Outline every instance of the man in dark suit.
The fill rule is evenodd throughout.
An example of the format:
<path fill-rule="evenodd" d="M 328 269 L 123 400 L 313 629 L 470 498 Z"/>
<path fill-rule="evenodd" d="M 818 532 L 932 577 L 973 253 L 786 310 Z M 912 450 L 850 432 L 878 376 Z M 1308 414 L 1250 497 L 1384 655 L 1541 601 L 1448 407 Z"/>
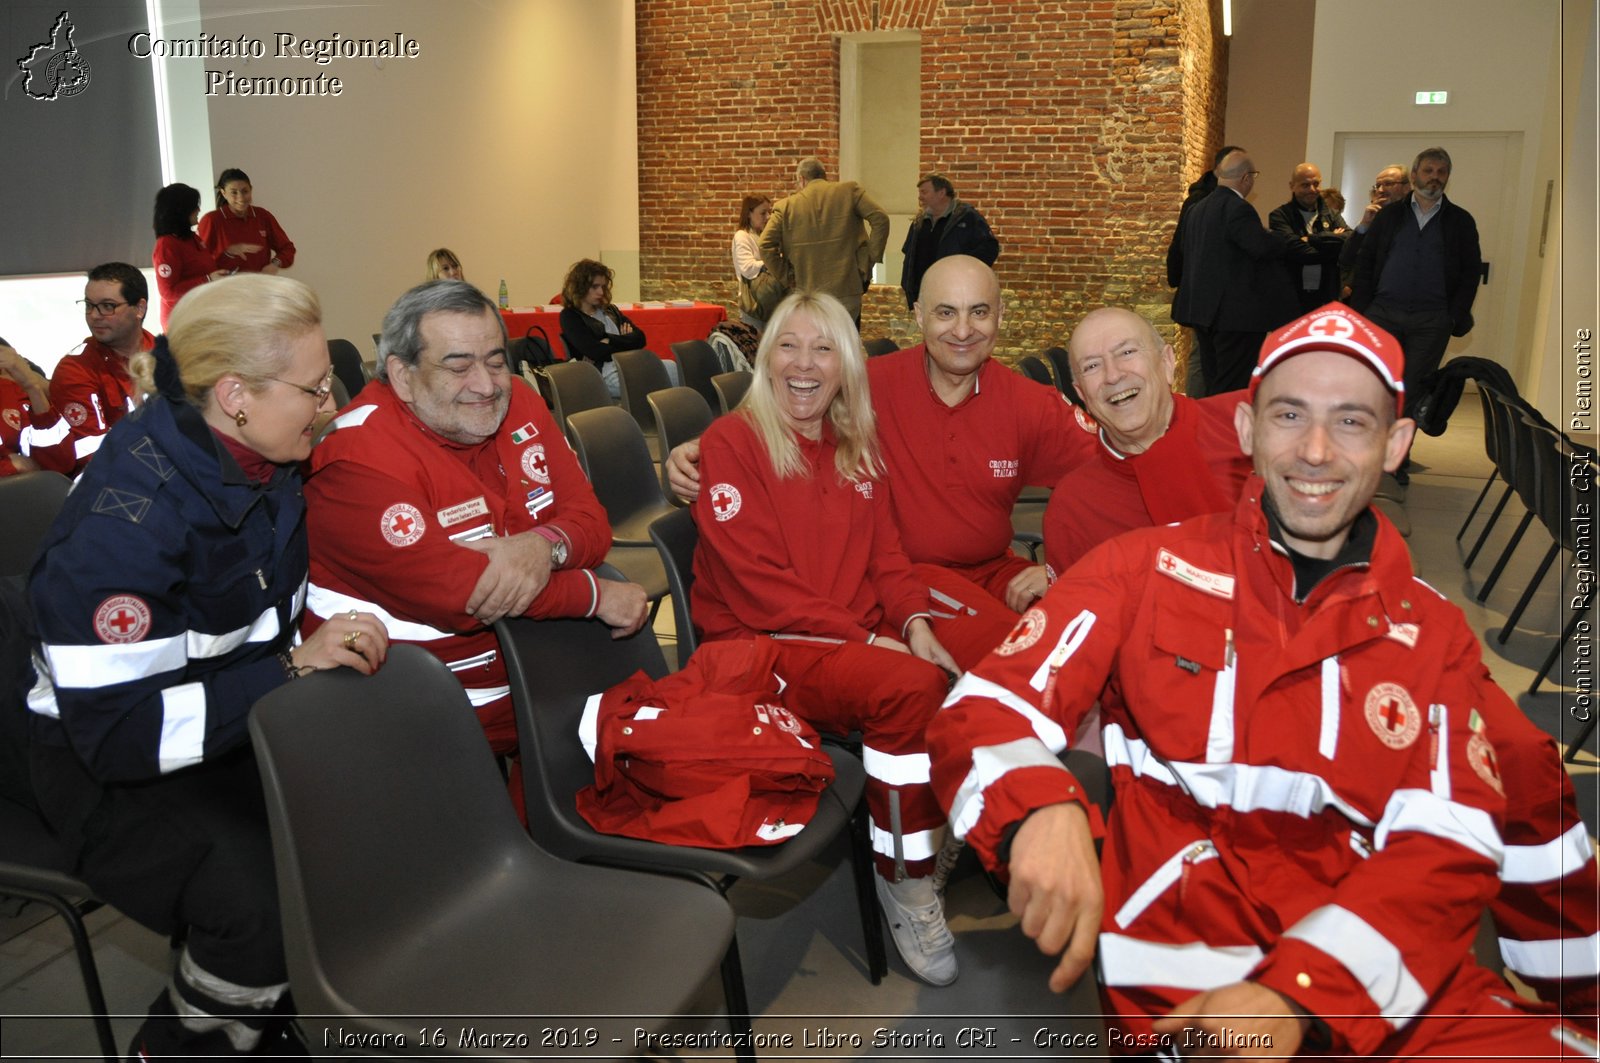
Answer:
<path fill-rule="evenodd" d="M 1338 261 L 1349 230 L 1341 214 L 1323 200 L 1320 185 L 1322 177 L 1319 167 L 1307 162 L 1296 167 L 1291 176 L 1291 199 L 1269 214 L 1268 229 L 1293 240 L 1286 262 L 1287 274 L 1297 294 L 1301 316 L 1339 299 L 1341 290 Z"/>
<path fill-rule="evenodd" d="M 1407 416 L 1411 416 L 1416 402 L 1425 392 L 1424 379 L 1439 366 L 1451 336 L 1465 336 L 1473 327 L 1471 309 L 1481 277 L 1481 247 L 1473 216 L 1443 195 L 1451 173 L 1451 159 L 1443 148 L 1427 148 L 1417 155 L 1410 174 L 1411 193 L 1384 207 L 1374 219 L 1359 252 L 1350 304 L 1397 338 L 1404 349 Z M 1405 483 L 1403 466 L 1396 478 Z"/>
<path fill-rule="evenodd" d="M 1282 264 L 1292 240 L 1263 229 L 1258 213 L 1246 200 L 1257 173 L 1248 154 L 1235 150 L 1216 169 L 1218 189 L 1194 206 L 1184 220 L 1181 281 L 1171 309 L 1174 322 L 1194 328 L 1202 339 L 1203 370 L 1207 395 L 1245 388 L 1266 332 L 1296 317 L 1297 301 Z"/>

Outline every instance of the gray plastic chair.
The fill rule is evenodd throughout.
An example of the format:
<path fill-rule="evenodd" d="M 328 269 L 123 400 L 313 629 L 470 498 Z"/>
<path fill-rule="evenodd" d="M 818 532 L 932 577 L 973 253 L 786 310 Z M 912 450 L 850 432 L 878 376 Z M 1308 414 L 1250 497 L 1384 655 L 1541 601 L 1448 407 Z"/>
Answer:
<path fill-rule="evenodd" d="M 549 385 L 547 397 L 553 415 L 564 432 L 570 437 L 567 421 L 576 412 L 615 405 L 598 369 L 587 361 L 573 360 L 555 363 L 537 371 Z"/>
<path fill-rule="evenodd" d="M 737 407 L 748 390 L 753 376 L 752 372 L 740 370 L 728 373 L 719 374 L 711 379 L 718 396 L 721 414 L 727 414 Z"/>
<path fill-rule="evenodd" d="M 629 412 L 644 435 L 651 459 L 660 461 L 661 453 L 660 442 L 657 436 L 654 416 L 647 401 L 649 394 L 672 387 L 670 376 L 657 353 L 646 348 L 632 351 L 617 351 L 613 356 L 618 368 L 621 406 Z"/>
<path fill-rule="evenodd" d="M 671 344 L 671 348 L 679 366 L 683 385 L 693 388 L 705 401 L 709 409 L 715 409 L 718 404 L 717 395 L 711 383 L 712 378 L 723 371 L 721 360 L 708 341 L 702 340 L 689 340 Z"/>
<path fill-rule="evenodd" d="M 887 337 L 879 337 L 864 342 L 863 347 L 868 357 L 873 357 L 893 353 L 900 349 L 894 339 Z"/>
<path fill-rule="evenodd" d="M 665 499 L 675 505 L 686 505 L 674 493 L 668 478 L 666 456 L 682 443 L 698 438 L 710 425 L 714 417 L 712 410 L 698 391 L 685 385 L 656 392 L 649 396 L 649 402 L 655 415 L 657 431 L 661 444 L 662 461 L 660 471 L 660 482 Z"/>
<path fill-rule="evenodd" d="M 343 385 L 347 395 L 344 404 L 359 394 L 363 389 L 368 379 L 358 348 L 350 341 L 343 339 L 329 339 L 327 343 L 335 379 Z"/>
<path fill-rule="evenodd" d="M 1054 381 L 1049 367 L 1038 357 L 1031 355 L 1024 355 L 1018 360 L 1019 371 L 1029 378 L 1044 385 L 1054 387 Z"/>
<path fill-rule="evenodd" d="M 58 472 L 39 471 L 0 478 L 0 576 L 26 576 L 30 571 L 39 545 L 53 523 L 71 487 L 71 481 Z"/>
<path fill-rule="evenodd" d="M 282 685 L 257 703 L 249 719 L 268 804 L 292 992 L 302 1016 L 317 1016 L 319 1028 L 307 1029 L 309 1045 L 324 1045 L 324 1029 L 363 1034 L 403 1034 L 413 1046 L 420 1028 L 442 1025 L 493 1034 L 527 1034 L 529 1016 L 619 1016 L 617 1034 L 664 1028 L 694 1008 L 733 939 L 734 915 L 724 899 L 694 880 L 571 863 L 540 849 L 521 829 L 484 735 L 459 683 L 439 661 L 417 647 L 399 645 L 372 678 L 339 668 Z M 430 1052 L 482 1058 L 571 1057 L 571 1045 L 494 1049 L 459 1044 L 453 1035 Z"/>

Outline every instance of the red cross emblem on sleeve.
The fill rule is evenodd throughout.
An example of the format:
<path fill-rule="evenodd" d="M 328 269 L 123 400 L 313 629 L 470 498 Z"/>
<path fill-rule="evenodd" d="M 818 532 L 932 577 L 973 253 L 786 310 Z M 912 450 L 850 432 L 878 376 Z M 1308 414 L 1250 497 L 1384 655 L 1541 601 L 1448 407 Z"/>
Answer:
<path fill-rule="evenodd" d="M 396 503 L 385 510 L 380 519 L 380 531 L 386 541 L 396 547 L 408 546 L 419 540 L 424 534 L 426 526 L 423 516 L 417 508 L 405 503 Z"/>
<path fill-rule="evenodd" d="M 718 483 L 710 488 L 709 498 L 714 518 L 720 522 L 732 519 L 739 511 L 742 505 L 742 497 L 737 488 L 727 483 Z"/>
<path fill-rule="evenodd" d="M 123 644 L 137 642 L 143 639 L 150 630 L 152 618 L 151 610 L 141 598 L 131 595 L 114 595 L 104 600 L 96 609 L 93 620 L 96 635 L 103 642 L 109 644 Z"/>
<path fill-rule="evenodd" d="M 520 460 L 523 471 L 532 481 L 544 485 L 550 484 L 549 468 L 544 447 L 540 444 L 535 444 L 526 448 L 522 453 Z"/>
<path fill-rule="evenodd" d="M 1347 338 L 1353 336 L 1355 332 L 1354 326 L 1344 317 L 1336 315 L 1327 315 L 1317 319 L 1308 326 L 1308 332 L 1312 335 L 1328 338 Z"/>
<path fill-rule="evenodd" d="M 1397 750 L 1409 747 L 1417 739 L 1421 729 L 1421 715 L 1408 691 L 1397 683 L 1379 683 L 1369 691 L 1365 703 L 1365 717 L 1374 734 L 1385 745 Z"/>

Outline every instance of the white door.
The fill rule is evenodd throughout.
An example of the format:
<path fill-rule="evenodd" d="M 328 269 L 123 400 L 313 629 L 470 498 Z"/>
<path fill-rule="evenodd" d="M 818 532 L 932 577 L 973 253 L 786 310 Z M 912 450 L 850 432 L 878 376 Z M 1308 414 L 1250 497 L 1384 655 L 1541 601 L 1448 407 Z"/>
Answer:
<path fill-rule="evenodd" d="M 1398 164 L 1409 170 L 1417 152 L 1427 147 L 1442 147 L 1451 155 L 1452 171 L 1446 192 L 1449 199 L 1471 213 L 1478 227 L 1482 258 L 1489 265 L 1488 283 L 1480 288 L 1473 305 L 1474 329 L 1467 336 L 1451 340 L 1445 359 L 1465 354 L 1493 359 L 1516 371 L 1515 354 L 1505 346 L 1514 335 L 1515 293 L 1521 290 L 1521 257 L 1513 255 L 1512 220 L 1528 214 L 1519 207 L 1522 133 L 1335 133 L 1332 169 L 1347 200 L 1345 215 L 1352 224 L 1360 217 L 1376 174 L 1387 165 Z"/>

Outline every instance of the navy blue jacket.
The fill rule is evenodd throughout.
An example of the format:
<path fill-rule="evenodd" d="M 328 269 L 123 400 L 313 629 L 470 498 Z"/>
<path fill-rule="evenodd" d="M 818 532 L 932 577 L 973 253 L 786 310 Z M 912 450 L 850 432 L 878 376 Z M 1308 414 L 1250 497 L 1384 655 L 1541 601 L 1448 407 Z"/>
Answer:
<path fill-rule="evenodd" d="M 1473 217 L 1442 194 L 1436 222 L 1442 226 L 1446 297 L 1453 336 L 1465 336 L 1475 323 L 1470 312 L 1481 277 L 1481 254 L 1479 237 Z M 1389 251 L 1402 225 L 1411 221 L 1414 192 L 1401 200 L 1384 207 L 1374 219 L 1358 252 L 1357 264 L 1349 304 L 1363 314 L 1373 302 Z"/>
<path fill-rule="evenodd" d="M 28 585 L 38 636 L 35 662 L 42 680 L 29 697 L 36 741 L 72 747 L 95 778 L 103 782 L 146 779 L 191 765 L 248 742 L 246 719 L 253 702 L 288 679 L 277 654 L 290 648 L 304 602 L 308 555 L 300 474 L 296 468 L 281 468 L 267 485 L 250 483 L 193 406 L 156 397 L 116 425 L 83 473 L 46 538 Z"/>

